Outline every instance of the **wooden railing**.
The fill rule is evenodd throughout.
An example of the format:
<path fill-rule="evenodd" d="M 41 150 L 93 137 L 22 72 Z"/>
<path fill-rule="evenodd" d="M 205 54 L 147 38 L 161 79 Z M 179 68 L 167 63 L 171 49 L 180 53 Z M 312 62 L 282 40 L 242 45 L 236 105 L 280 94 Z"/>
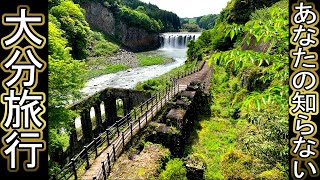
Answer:
<path fill-rule="evenodd" d="M 127 143 L 131 141 L 132 137 L 151 120 L 158 111 L 173 97 L 180 91 L 177 79 L 182 78 L 199 71 L 203 68 L 205 62 L 202 62 L 200 65 L 182 74 L 178 74 L 176 78 L 172 78 L 172 84 L 166 86 L 164 90 L 155 94 L 149 99 L 133 109 L 133 110 L 108 128 L 91 142 L 82 149 L 81 152 L 74 156 L 69 163 L 58 172 L 51 176 L 49 180 L 67 180 L 71 178 L 78 179 L 79 174 L 89 168 L 94 161 L 102 152 L 107 151 L 107 156 L 101 163 L 101 168 L 92 179 L 106 179 L 109 174 L 114 163 Z"/>

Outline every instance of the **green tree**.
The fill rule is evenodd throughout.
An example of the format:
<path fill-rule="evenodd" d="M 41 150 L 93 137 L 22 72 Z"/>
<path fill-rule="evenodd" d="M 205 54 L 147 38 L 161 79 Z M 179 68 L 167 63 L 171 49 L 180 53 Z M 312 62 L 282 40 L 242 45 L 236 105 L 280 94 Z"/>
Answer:
<path fill-rule="evenodd" d="M 215 22 L 218 17 L 218 15 L 212 14 L 208 14 L 210 15 L 202 16 L 197 23 L 199 26 L 199 27 L 207 30 L 213 28 L 215 24 Z"/>
<path fill-rule="evenodd" d="M 79 74 L 85 73 L 84 62 L 73 59 L 70 53 L 71 48 L 67 46 L 68 42 L 64 36 L 64 32 L 60 28 L 60 23 L 51 14 L 49 17 L 49 36 L 48 49 L 49 59 L 48 63 L 49 71 L 49 91 L 48 95 L 49 99 L 48 104 L 48 113 L 49 121 L 48 125 L 49 133 L 49 152 L 53 157 L 57 151 L 61 151 L 69 145 L 69 136 L 71 131 L 74 127 L 73 120 L 75 114 L 71 111 L 65 108 L 65 107 L 71 99 L 79 97 L 79 89 L 83 87 L 84 83 L 84 79 Z"/>
<path fill-rule="evenodd" d="M 185 24 L 182 26 L 182 30 L 185 30 L 189 32 L 200 32 L 201 30 L 201 28 L 196 24 Z"/>
<path fill-rule="evenodd" d="M 74 59 L 84 59 L 86 56 L 86 48 L 88 41 L 88 34 L 90 30 L 90 28 L 87 22 L 85 21 L 84 10 L 80 8 L 80 5 L 76 4 L 75 4 L 70 0 L 64 0 L 58 5 L 51 8 L 49 12 L 51 14 L 57 18 L 61 25 L 61 29 L 65 32 L 64 35 L 68 41 L 68 46 L 72 48 L 71 53 Z"/>

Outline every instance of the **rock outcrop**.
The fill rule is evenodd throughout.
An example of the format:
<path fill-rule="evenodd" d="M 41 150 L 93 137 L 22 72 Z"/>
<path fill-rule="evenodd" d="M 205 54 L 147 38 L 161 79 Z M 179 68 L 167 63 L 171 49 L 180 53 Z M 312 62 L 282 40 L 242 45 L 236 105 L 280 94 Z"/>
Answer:
<path fill-rule="evenodd" d="M 98 29 L 112 36 L 122 43 L 124 46 L 133 51 L 143 51 L 157 49 L 160 45 L 159 34 L 155 33 L 149 33 L 144 29 L 133 27 L 128 26 L 125 22 L 121 21 L 115 19 L 115 16 L 112 11 L 105 7 L 101 4 L 96 2 L 88 2 L 90 3 L 83 4 L 81 8 L 84 8 L 86 12 L 86 20 L 90 25 L 90 26 Z"/>

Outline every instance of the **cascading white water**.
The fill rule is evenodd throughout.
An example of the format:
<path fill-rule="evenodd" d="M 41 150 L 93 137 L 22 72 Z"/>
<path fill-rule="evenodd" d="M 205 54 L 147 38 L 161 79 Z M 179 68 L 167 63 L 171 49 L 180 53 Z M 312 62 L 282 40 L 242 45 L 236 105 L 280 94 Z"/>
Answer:
<path fill-rule="evenodd" d="M 161 48 L 170 49 L 183 49 L 187 48 L 187 43 L 191 40 L 196 40 L 200 35 L 200 33 L 164 33 L 160 35 Z"/>
<path fill-rule="evenodd" d="M 134 88 L 137 83 L 159 76 L 175 68 L 184 64 L 187 57 L 187 43 L 192 39 L 196 40 L 200 35 L 202 33 L 184 33 L 165 33 L 160 35 L 162 38 L 162 47 L 157 50 L 153 51 L 155 53 L 159 55 L 173 58 L 175 62 L 160 65 L 146 66 L 133 68 L 115 73 L 103 75 L 95 78 L 90 79 L 86 84 L 85 88 L 82 89 L 82 91 L 89 96 L 94 94 L 96 92 L 106 88 L 106 87 L 115 88 L 130 89 Z"/>

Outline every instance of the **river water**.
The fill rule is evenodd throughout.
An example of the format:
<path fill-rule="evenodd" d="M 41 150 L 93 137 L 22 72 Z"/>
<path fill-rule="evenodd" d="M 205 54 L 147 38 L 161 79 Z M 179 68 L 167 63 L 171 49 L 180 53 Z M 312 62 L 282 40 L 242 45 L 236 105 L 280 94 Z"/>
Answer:
<path fill-rule="evenodd" d="M 133 68 L 122 71 L 115 73 L 103 75 L 95 78 L 90 79 L 85 85 L 85 87 L 80 91 L 83 92 L 85 96 L 89 96 L 108 87 L 113 88 L 133 89 L 137 83 L 151 79 L 161 75 L 175 68 L 184 64 L 186 59 L 186 55 L 187 49 L 186 45 L 189 40 L 198 38 L 201 33 L 165 33 L 160 35 L 162 40 L 162 46 L 157 50 L 151 52 L 156 53 L 163 56 L 167 56 L 172 58 L 175 60 L 171 63 L 169 63 L 162 65 L 157 65 L 141 67 Z"/>

